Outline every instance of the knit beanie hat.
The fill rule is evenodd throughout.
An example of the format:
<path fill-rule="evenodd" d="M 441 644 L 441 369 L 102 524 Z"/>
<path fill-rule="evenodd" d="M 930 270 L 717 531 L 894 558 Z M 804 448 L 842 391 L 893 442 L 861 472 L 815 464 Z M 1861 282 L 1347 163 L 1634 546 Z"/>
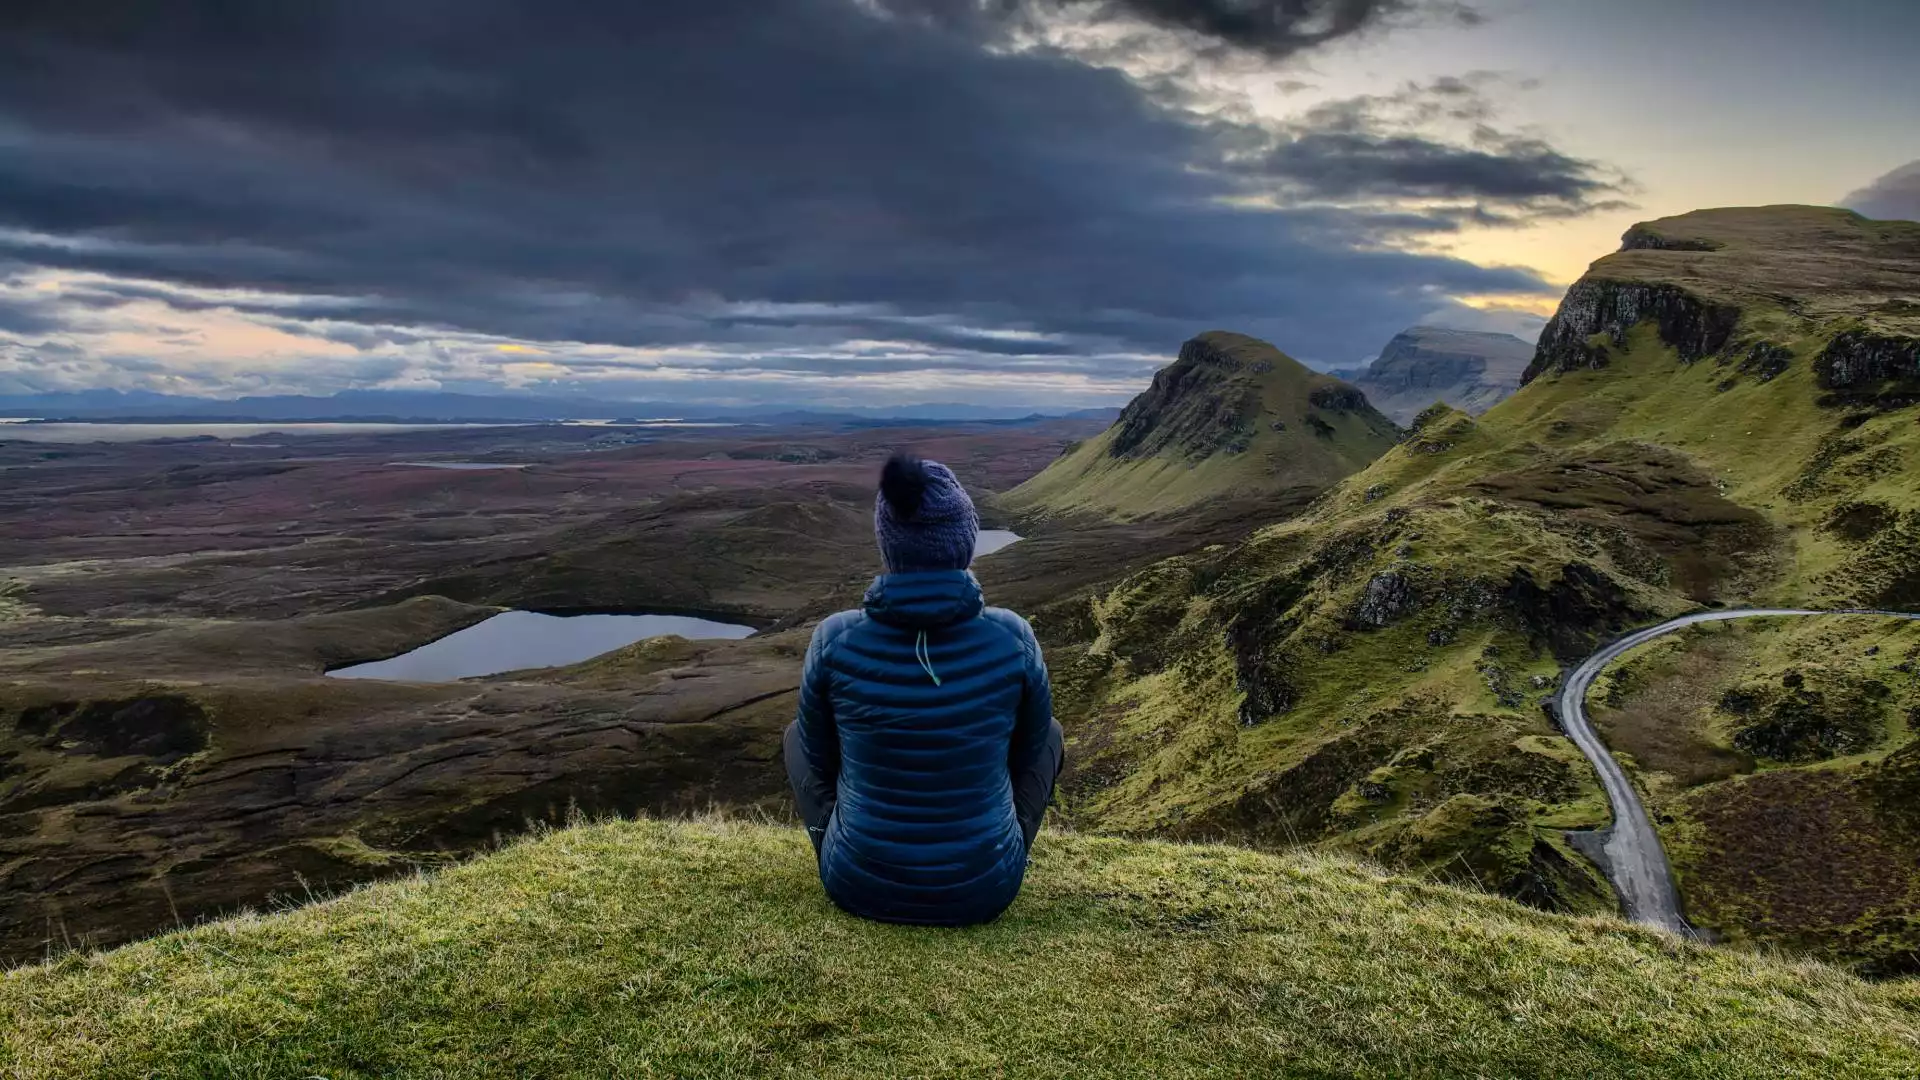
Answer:
<path fill-rule="evenodd" d="M 876 539 L 889 572 L 967 569 L 972 562 L 979 526 L 976 510 L 967 494 L 948 466 L 896 453 L 884 466 L 874 513 Z"/>

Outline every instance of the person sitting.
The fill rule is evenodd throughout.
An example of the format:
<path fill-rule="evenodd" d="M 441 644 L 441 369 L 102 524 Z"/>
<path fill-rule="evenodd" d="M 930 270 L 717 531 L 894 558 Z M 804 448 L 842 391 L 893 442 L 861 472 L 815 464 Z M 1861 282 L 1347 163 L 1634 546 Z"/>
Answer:
<path fill-rule="evenodd" d="M 896 454 L 885 464 L 875 505 L 875 533 L 886 570 L 871 583 L 860 609 L 833 614 L 817 627 L 805 657 L 797 718 L 784 732 L 784 755 L 798 810 L 815 848 L 819 875 L 829 899 L 850 914 L 884 922 L 952 926 L 991 922 L 1015 900 L 1065 756 L 1063 731 L 1053 716 L 1048 676 L 1040 646 L 1028 622 L 1009 610 L 987 607 L 971 566 L 979 528 L 975 507 L 950 468 Z"/>

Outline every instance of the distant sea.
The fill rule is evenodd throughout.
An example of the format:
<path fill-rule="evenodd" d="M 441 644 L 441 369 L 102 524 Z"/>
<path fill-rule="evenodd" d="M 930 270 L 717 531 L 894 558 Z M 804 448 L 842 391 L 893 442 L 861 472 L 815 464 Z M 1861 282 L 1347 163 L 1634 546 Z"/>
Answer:
<path fill-rule="evenodd" d="M 223 440 L 244 439 L 264 435 L 301 436 L 375 434 L 444 429 L 513 426 L 502 424 L 439 424 L 290 422 L 264 423 L 140 423 L 36 422 L 31 418 L 0 418 L 0 441 L 11 440 L 63 444 L 81 444 L 99 442 L 137 442 L 210 436 Z"/>
<path fill-rule="evenodd" d="M 49 422 L 30 417 L 0 417 L 0 440 L 69 444 L 100 442 L 137 442 L 210 436 L 224 440 L 245 439 L 268 434 L 290 436 L 360 435 L 450 429 L 540 426 L 544 424 L 632 429 L 723 428 L 742 426 L 735 423 L 666 419 L 400 423 L 291 421 L 238 423 Z"/>

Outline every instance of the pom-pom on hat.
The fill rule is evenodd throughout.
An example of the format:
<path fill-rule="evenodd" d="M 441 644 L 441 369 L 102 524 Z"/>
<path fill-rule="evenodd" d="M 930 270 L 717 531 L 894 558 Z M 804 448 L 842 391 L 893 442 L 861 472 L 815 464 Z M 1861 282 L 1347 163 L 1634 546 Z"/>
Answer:
<path fill-rule="evenodd" d="M 875 507 L 875 535 L 886 566 L 892 572 L 965 569 L 971 565 L 979 528 L 977 513 L 967 493 L 947 465 L 895 453 L 884 466 Z"/>

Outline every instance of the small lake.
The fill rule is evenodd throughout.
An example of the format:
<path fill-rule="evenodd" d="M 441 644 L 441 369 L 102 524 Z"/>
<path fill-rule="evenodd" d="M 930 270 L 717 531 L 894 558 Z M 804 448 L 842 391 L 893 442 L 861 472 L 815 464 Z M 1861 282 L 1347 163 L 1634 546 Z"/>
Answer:
<path fill-rule="evenodd" d="M 690 639 L 742 639 L 755 632 L 753 627 L 685 616 L 663 615 L 596 615 L 558 616 L 511 610 L 396 657 L 327 672 L 330 677 L 422 682 L 444 682 L 523 669 L 563 666 L 578 663 L 654 636 L 675 635 Z"/>
<path fill-rule="evenodd" d="M 1017 534 L 1009 530 L 981 530 L 978 534 L 974 556 L 977 559 L 1001 550 L 1023 539 Z"/>

